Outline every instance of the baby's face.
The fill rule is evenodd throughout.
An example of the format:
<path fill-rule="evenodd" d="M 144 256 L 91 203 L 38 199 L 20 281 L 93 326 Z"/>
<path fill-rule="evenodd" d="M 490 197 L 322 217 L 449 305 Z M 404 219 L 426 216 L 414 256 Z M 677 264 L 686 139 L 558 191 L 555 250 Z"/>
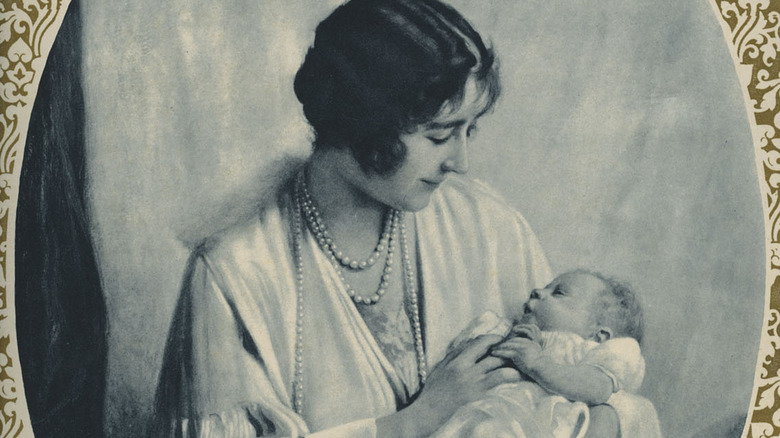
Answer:
<path fill-rule="evenodd" d="M 576 333 L 584 338 L 592 337 L 596 329 L 596 320 L 595 315 L 597 300 L 606 287 L 603 281 L 590 274 L 582 272 L 570 272 L 559 276 L 543 289 L 533 289 L 531 296 L 524 306 L 524 313 L 521 319 L 521 323 L 535 324 L 543 331 L 564 331 Z"/>

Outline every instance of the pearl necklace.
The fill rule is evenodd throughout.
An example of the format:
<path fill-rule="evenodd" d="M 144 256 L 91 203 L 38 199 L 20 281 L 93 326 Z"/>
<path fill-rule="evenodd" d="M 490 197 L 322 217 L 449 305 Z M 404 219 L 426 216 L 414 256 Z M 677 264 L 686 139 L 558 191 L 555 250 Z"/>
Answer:
<path fill-rule="evenodd" d="M 391 277 L 396 243 L 400 212 L 394 209 L 389 210 L 385 226 L 385 230 L 373 255 L 365 262 L 350 261 L 348 257 L 343 257 L 336 247 L 319 217 L 319 213 L 313 203 L 306 188 L 304 173 L 301 172 L 296 182 L 296 195 L 300 201 L 307 224 L 323 252 L 327 255 L 337 274 L 348 294 L 355 303 L 369 305 L 376 304 L 387 291 Z M 375 263 L 375 255 L 377 258 L 380 250 L 384 250 L 385 244 L 387 248 L 386 259 L 376 292 L 369 296 L 364 296 L 357 293 L 347 280 L 344 271 L 343 266 L 353 267 L 358 266 L 355 270 L 361 270 Z"/>
<path fill-rule="evenodd" d="M 301 417 L 303 413 L 304 395 L 304 379 L 303 372 L 304 350 L 304 333 L 303 329 L 304 311 L 304 269 L 302 255 L 302 243 L 304 231 L 304 226 L 301 214 L 304 206 L 296 186 L 294 193 L 294 201 L 292 218 L 293 244 L 293 257 L 296 269 L 296 331 L 294 353 L 293 400 L 294 411 Z M 414 341 L 421 389 L 424 385 L 427 378 L 427 363 L 421 325 L 420 309 L 416 278 L 412 268 L 411 259 L 408 252 L 407 235 L 402 213 L 398 212 L 395 220 L 400 223 L 400 241 L 403 265 L 403 273 L 406 298 L 412 314 L 412 325 L 414 333 Z"/>
<path fill-rule="evenodd" d="M 354 271 L 364 270 L 373 266 L 385 250 L 389 248 L 388 244 L 393 230 L 393 216 L 397 210 L 388 210 L 384 220 L 384 224 L 383 231 L 377 244 L 371 255 L 366 259 L 361 261 L 353 259 L 345 255 L 338 248 L 327 228 L 321 219 L 320 214 L 310 196 L 305 180 L 304 172 L 300 172 L 297 182 L 303 196 L 303 205 L 310 228 L 314 233 L 316 240 L 321 248 L 327 253 L 333 257 L 344 267 Z"/>
<path fill-rule="evenodd" d="M 400 232 L 401 236 L 401 249 L 403 264 L 403 269 L 405 292 L 412 315 L 412 323 L 414 334 L 414 342 L 418 365 L 418 372 L 421 387 L 425 384 L 427 377 L 427 364 L 421 322 L 419 296 L 416 276 L 412 267 L 407 240 L 406 228 L 403 219 L 403 214 L 401 220 Z"/>

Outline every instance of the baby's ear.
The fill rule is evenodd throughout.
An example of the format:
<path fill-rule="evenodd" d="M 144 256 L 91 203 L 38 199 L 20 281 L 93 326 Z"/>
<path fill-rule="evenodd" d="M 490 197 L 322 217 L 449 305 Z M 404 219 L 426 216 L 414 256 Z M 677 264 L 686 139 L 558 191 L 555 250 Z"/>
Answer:
<path fill-rule="evenodd" d="M 597 328 L 595 334 L 594 332 L 594 337 L 597 342 L 602 343 L 613 338 L 613 333 L 611 329 L 607 327 L 601 326 Z"/>

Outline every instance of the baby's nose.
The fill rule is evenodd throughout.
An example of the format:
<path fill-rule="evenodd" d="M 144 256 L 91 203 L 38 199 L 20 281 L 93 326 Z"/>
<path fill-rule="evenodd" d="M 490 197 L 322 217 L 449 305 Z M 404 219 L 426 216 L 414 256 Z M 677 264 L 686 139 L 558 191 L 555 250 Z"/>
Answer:
<path fill-rule="evenodd" d="M 538 289 L 534 289 L 531 291 L 530 298 L 531 299 L 540 299 L 540 290 Z"/>

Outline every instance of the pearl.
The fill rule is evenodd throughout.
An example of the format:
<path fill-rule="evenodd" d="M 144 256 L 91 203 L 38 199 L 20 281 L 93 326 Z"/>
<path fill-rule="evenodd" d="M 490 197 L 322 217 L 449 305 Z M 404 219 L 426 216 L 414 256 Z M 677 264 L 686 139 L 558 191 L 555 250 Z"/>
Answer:
<path fill-rule="evenodd" d="M 314 206 L 302 177 L 300 175 L 295 188 L 295 195 L 299 197 L 301 204 L 310 206 L 310 213 L 304 215 L 310 230 L 322 230 L 322 238 L 317 240 L 321 249 L 325 252 L 334 267 L 339 278 L 348 294 L 356 304 L 375 304 L 384 293 L 378 293 L 378 289 L 388 289 L 391 271 L 394 262 L 393 257 L 396 250 L 397 236 L 400 225 L 400 211 L 389 209 L 385 219 L 383 232 L 376 247 L 368 259 L 361 261 L 351 259 L 340 251 L 327 232 L 327 227 L 322 223 L 318 221 L 314 214 L 318 210 Z M 376 263 L 383 250 L 388 251 L 377 291 L 370 297 L 377 297 L 376 299 L 357 294 L 345 278 L 343 267 L 355 271 L 365 269 Z"/>
<path fill-rule="evenodd" d="M 405 285 L 405 289 L 409 302 L 412 307 L 412 327 L 414 331 L 414 339 L 418 365 L 418 373 L 421 385 L 424 385 L 427 378 L 427 361 L 425 355 L 424 343 L 418 301 L 418 292 L 414 273 L 409 253 L 405 225 L 401 217 L 400 234 L 400 243 L 402 256 Z"/>
<path fill-rule="evenodd" d="M 294 189 L 301 200 L 302 210 L 304 213 L 309 227 L 315 235 L 316 240 L 321 248 L 327 253 L 334 255 L 340 264 L 354 271 L 364 270 L 374 265 L 384 250 L 397 223 L 397 211 L 389 209 L 385 217 L 383 231 L 374 250 L 368 259 L 360 261 L 356 264 L 351 263 L 355 260 L 344 255 L 342 251 L 338 250 L 337 246 L 329 234 L 326 226 L 321 220 L 321 215 L 314 204 L 309 193 L 305 183 L 305 179 L 302 172 L 296 181 L 296 186 Z"/>
<path fill-rule="evenodd" d="M 302 224 L 300 213 L 302 206 L 296 189 L 295 197 L 296 203 L 292 217 L 295 223 L 291 225 L 294 231 L 293 235 L 296 266 L 296 276 L 297 280 L 296 297 L 297 316 L 296 323 L 296 337 L 294 351 L 294 355 L 293 400 L 295 412 L 302 416 L 303 411 L 303 344 L 304 340 L 303 335 L 304 301 L 303 302 L 304 282 L 304 278 L 303 259 L 301 254 Z"/>
<path fill-rule="evenodd" d="M 396 233 L 400 234 L 400 248 L 401 252 L 405 295 L 411 307 L 412 324 L 420 385 L 424 385 L 428 374 L 418 301 L 418 293 L 416 279 L 411 263 L 402 213 L 396 210 L 390 210 L 385 221 L 385 228 L 375 250 L 367 260 L 358 262 L 344 257 L 342 252 L 337 250 L 311 200 L 305 185 L 304 174 L 300 172 L 293 191 L 295 205 L 291 216 L 293 235 L 293 258 L 296 270 L 296 331 L 294 351 L 293 402 L 294 411 L 299 415 L 303 415 L 304 387 L 303 365 L 304 357 L 304 271 L 301 242 L 305 228 L 301 214 L 303 212 L 314 237 L 333 265 L 347 293 L 355 303 L 376 304 L 385 293 L 389 285 L 396 242 Z M 385 248 L 388 250 L 385 264 L 378 289 L 374 294 L 366 298 L 357 294 L 346 281 L 342 266 L 355 270 L 367 269 L 376 262 Z"/>

